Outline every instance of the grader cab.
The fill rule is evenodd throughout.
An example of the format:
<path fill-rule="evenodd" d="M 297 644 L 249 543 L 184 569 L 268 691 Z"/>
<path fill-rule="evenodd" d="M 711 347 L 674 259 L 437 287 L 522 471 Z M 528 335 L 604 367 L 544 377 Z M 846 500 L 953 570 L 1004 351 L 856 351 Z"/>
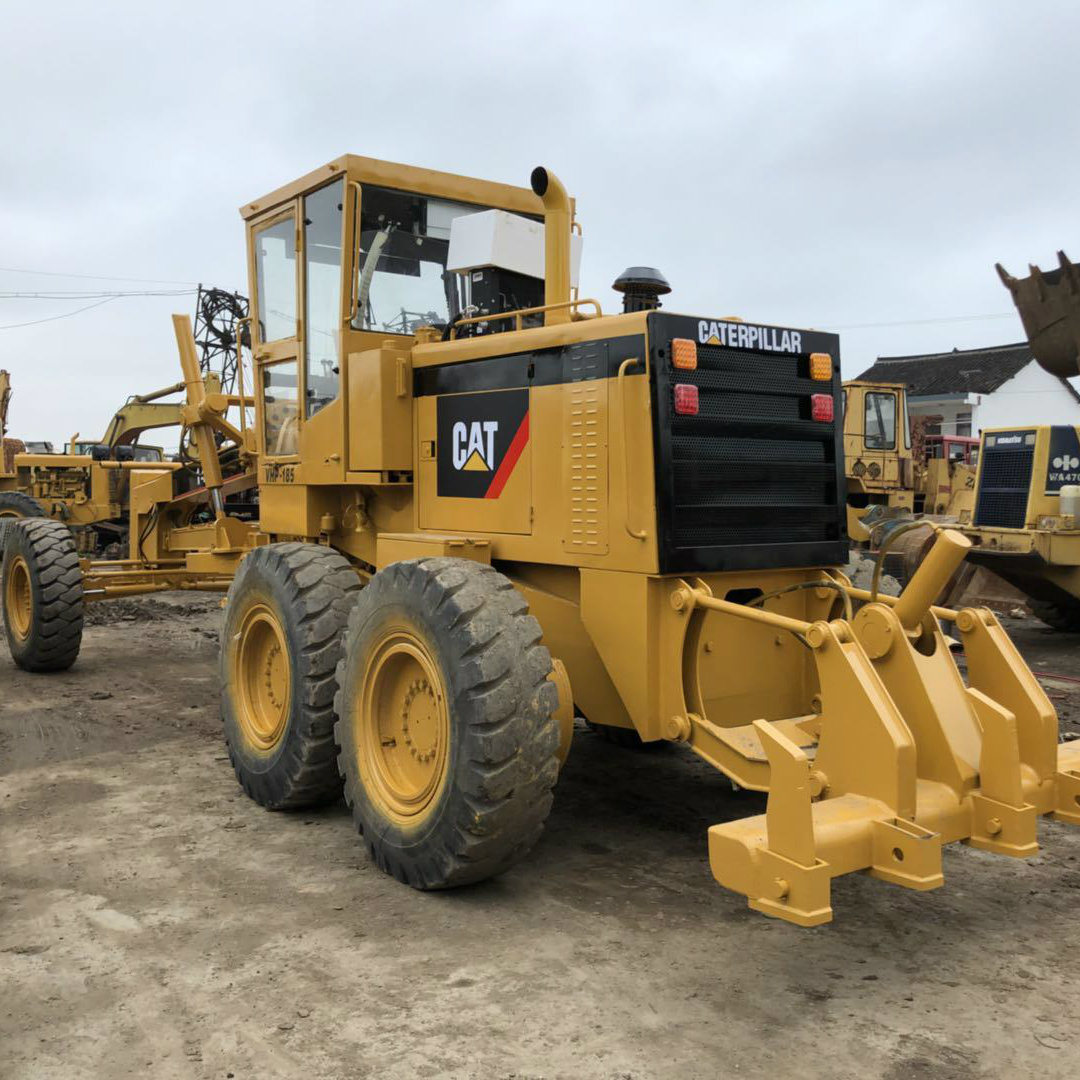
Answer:
<path fill-rule="evenodd" d="M 942 843 L 960 840 L 1005 855 L 1033 854 L 1039 814 L 1080 823 L 1080 754 L 1058 746 L 1056 714 L 991 612 L 933 606 L 970 544 L 946 529 L 899 599 L 857 590 L 838 569 L 847 553 L 837 337 L 819 332 L 660 311 L 669 286 L 658 272 L 637 266 L 618 279 L 624 311 L 607 315 L 575 286 L 581 231 L 565 188 L 543 167 L 523 189 L 348 155 L 246 206 L 253 350 L 252 427 L 232 428 L 198 380 L 189 321 L 173 317 L 189 399 L 185 411 L 206 480 L 197 497 L 210 520 L 190 525 L 168 471 L 149 468 L 132 472 L 131 565 L 82 565 L 51 522 L 27 522 L 10 531 L 4 553 L 4 618 L 14 659 L 29 670 L 57 670 L 75 663 L 84 604 L 158 588 L 228 588 L 220 650 L 224 730 L 230 758 L 241 785 L 262 806 L 287 810 L 344 796 L 376 865 L 418 889 L 443 889 L 500 873 L 524 856 L 541 832 L 578 714 L 614 741 L 682 743 L 741 787 L 769 793 L 766 813 L 709 828 L 709 859 L 715 878 L 765 913 L 809 926 L 831 918 L 830 879 L 857 870 L 918 890 L 942 884 Z M 217 439 L 233 444 L 258 482 L 258 520 L 242 521 L 227 512 Z M 966 682 L 942 637 L 941 619 L 955 622 L 968 657 Z"/>

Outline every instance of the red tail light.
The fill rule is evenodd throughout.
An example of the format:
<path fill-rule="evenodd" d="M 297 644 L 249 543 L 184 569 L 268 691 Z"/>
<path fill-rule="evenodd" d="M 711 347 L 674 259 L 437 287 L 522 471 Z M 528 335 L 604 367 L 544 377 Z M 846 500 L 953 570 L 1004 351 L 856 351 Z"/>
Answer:
<path fill-rule="evenodd" d="M 834 420 L 834 401 L 832 395 L 826 394 L 813 394 L 811 397 L 811 416 L 814 421 L 831 422 Z"/>
<path fill-rule="evenodd" d="M 674 384 L 674 407 L 676 415 L 698 415 L 699 409 L 698 386 L 690 384 Z"/>

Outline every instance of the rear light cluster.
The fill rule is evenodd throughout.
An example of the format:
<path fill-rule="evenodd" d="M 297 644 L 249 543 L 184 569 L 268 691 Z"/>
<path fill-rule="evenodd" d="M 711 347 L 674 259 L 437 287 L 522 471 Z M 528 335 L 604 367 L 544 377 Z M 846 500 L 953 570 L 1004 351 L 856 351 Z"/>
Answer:
<path fill-rule="evenodd" d="M 697 343 L 691 339 L 673 338 L 671 344 L 671 364 L 674 369 L 680 371 L 696 371 L 698 364 Z M 678 383 L 674 385 L 674 411 L 677 416 L 696 416 L 699 412 L 699 400 L 698 387 L 692 384 Z M 811 417 L 815 421 L 832 423 L 834 419 L 834 400 L 831 394 L 820 393 L 811 395 Z M 833 374 L 833 365 L 830 353 L 811 353 L 809 359 L 810 377 L 816 381 L 831 381 Z"/>
<path fill-rule="evenodd" d="M 810 353 L 810 374 L 812 379 L 818 381 L 829 381 L 832 377 L 832 362 L 831 355 L 827 353 Z"/>
<path fill-rule="evenodd" d="M 811 399 L 811 416 L 814 421 L 829 422 L 834 421 L 834 401 L 832 395 L 826 394 L 812 394 Z"/>
<path fill-rule="evenodd" d="M 697 343 L 690 339 L 674 338 L 672 342 L 672 350 L 671 355 L 673 367 L 678 370 L 697 370 Z"/>
<path fill-rule="evenodd" d="M 677 415 L 690 416 L 698 416 L 699 408 L 698 386 L 690 384 L 674 384 L 674 410 Z"/>

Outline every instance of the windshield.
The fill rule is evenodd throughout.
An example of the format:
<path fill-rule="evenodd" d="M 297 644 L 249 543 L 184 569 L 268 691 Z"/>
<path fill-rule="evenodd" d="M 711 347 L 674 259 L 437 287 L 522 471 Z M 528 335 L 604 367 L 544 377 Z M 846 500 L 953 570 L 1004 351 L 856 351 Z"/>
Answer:
<path fill-rule="evenodd" d="M 892 450 L 896 445 L 896 399 L 893 393 L 867 393 L 865 400 L 864 442 L 867 449 Z"/>
<path fill-rule="evenodd" d="M 357 288 L 358 306 L 353 328 L 411 335 L 420 325 L 445 324 L 458 313 L 456 275 L 446 271 L 451 223 L 457 217 L 481 212 L 487 208 L 379 188 L 363 187 L 361 200 L 360 247 Z"/>

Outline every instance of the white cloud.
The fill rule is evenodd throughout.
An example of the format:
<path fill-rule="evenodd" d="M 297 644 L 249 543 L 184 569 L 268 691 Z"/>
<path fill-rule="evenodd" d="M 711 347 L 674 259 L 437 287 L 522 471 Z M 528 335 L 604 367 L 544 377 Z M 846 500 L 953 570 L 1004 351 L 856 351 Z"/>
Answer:
<path fill-rule="evenodd" d="M 996 259 L 1017 271 L 1073 242 L 1080 134 L 1071 78 L 1080 11 L 1063 4 L 910 3 L 400 3 L 379 4 L 78 3 L 6 10 L 1 48 L 0 266 L 209 282 L 247 291 L 239 205 L 346 151 L 521 184 L 540 161 L 556 171 L 576 196 L 585 230 L 584 291 L 616 308 L 610 282 L 625 265 L 660 266 L 675 288 L 667 308 L 712 316 L 731 313 L 793 325 L 838 326 L 1010 311 L 1010 304 L 992 269 Z M 168 315 L 175 300 L 118 300 L 83 316 L 0 333 L 0 364 L 14 374 L 13 435 L 56 438 L 101 428 L 125 395 L 173 382 L 178 368 Z M 1020 339 L 1019 320 L 1006 320 L 852 330 L 841 339 L 847 375 L 882 355 Z M 76 304 L 1 300 L 0 325 L 61 313 Z M 0 290 L 68 287 L 66 282 L 0 273 Z"/>

